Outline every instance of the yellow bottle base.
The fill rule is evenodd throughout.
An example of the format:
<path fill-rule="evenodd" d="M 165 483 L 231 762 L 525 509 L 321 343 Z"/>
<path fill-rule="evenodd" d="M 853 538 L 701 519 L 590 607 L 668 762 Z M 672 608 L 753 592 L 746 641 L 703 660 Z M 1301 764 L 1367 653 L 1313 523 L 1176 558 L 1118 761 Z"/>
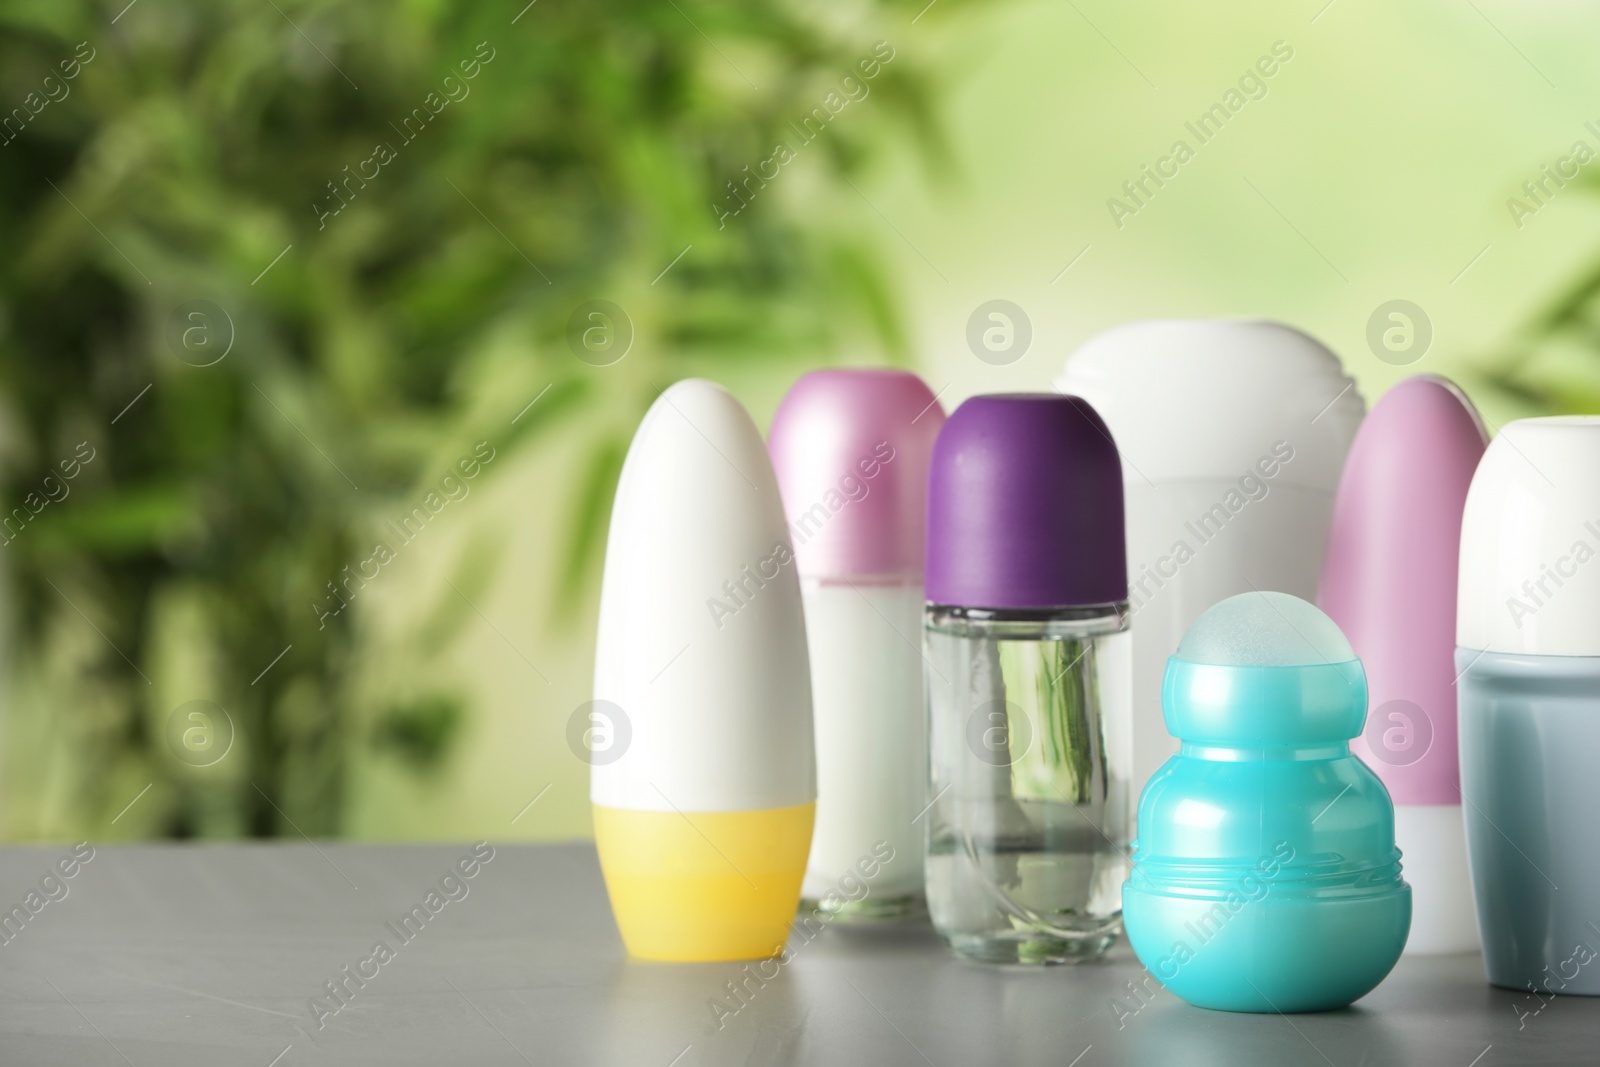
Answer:
<path fill-rule="evenodd" d="M 596 844 L 614 914 L 629 954 L 643 959 L 680 962 L 760 959 L 780 953 L 795 915 L 812 837 L 815 803 L 790 807 L 738 812 L 654 812 L 593 806 Z"/>

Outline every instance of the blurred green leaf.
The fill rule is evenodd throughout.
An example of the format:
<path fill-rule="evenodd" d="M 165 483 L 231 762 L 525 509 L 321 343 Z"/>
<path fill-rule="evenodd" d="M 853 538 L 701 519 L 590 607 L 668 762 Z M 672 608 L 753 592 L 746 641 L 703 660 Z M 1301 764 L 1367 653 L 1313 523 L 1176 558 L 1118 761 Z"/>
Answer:
<path fill-rule="evenodd" d="M 463 704 L 458 697 L 435 694 L 391 707 L 379 721 L 373 739 L 375 746 L 395 750 L 403 760 L 414 768 L 427 772 L 436 770 L 452 739 L 460 729 L 465 717 Z"/>
<path fill-rule="evenodd" d="M 603 444 L 593 453 L 583 475 L 581 496 L 576 506 L 575 517 L 562 557 L 561 575 L 551 613 L 551 620 L 570 616 L 580 589 L 604 553 L 606 536 L 613 499 L 629 443 L 627 439 L 614 437 Z"/>

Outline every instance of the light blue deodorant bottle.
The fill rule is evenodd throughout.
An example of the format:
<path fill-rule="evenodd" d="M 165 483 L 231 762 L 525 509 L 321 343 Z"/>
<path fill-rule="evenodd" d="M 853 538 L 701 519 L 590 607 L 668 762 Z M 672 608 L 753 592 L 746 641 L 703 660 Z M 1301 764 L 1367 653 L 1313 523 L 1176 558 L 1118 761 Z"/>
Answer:
<path fill-rule="evenodd" d="M 1600 854 L 1595 829 L 1600 807 L 1600 416 L 1524 419 L 1507 424 L 1484 452 L 1468 492 L 1462 527 L 1456 651 L 1462 792 L 1468 854 L 1489 982 L 1533 994 L 1600 994 Z"/>
<path fill-rule="evenodd" d="M 1411 890 L 1402 879 L 1392 804 L 1383 784 L 1348 748 L 1366 721 L 1367 687 L 1361 663 L 1336 625 L 1312 604 L 1286 593 L 1250 592 L 1226 599 L 1200 615 L 1168 662 L 1162 691 L 1166 728 L 1181 741 L 1180 749 L 1147 784 L 1140 801 L 1132 871 L 1122 891 L 1128 940 L 1151 975 L 1178 997 L 1199 1007 L 1244 1012 L 1307 1012 L 1344 1007 L 1370 991 L 1389 973 L 1404 947 L 1411 920 Z"/>

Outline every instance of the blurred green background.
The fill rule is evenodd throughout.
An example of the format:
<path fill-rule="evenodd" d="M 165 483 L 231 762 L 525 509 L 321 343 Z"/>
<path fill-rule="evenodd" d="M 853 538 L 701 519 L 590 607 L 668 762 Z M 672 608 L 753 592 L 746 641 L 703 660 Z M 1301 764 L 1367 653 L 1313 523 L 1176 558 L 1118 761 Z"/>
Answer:
<path fill-rule="evenodd" d="M 1339 352 L 1370 402 L 1402 375 L 1434 371 L 1460 379 L 1495 427 L 1523 414 L 1600 409 L 1596 163 L 1578 165 L 1576 141 L 1600 153 L 1600 74 L 1589 60 L 1600 12 L 1576 3 L 1335 3 L 869 2 L 638 0 L 356 3 L 18 0 L 0 11 L 0 470 L 5 494 L 0 681 L 0 836 L 7 840 L 311 834 L 377 839 L 561 838 L 588 834 L 587 768 L 565 745 L 566 720 L 588 696 L 598 570 L 612 486 L 633 425 L 662 386 L 692 373 L 724 381 L 765 425 L 786 387 L 820 364 L 900 362 L 921 370 L 949 407 L 974 392 L 1043 388 L 1082 339 L 1129 317 L 1263 314 L 1307 329 Z M 969 315 L 992 298 L 1015 302 L 1033 325 L 1028 351 L 1005 367 L 978 360 L 965 341 Z M 1366 339 L 1374 310 L 1397 298 L 1417 304 L 1432 328 L 1427 350 L 1380 356 Z M 1271 54 L 1281 59 L 1203 146 L 1186 129 Z M 1182 138 L 1195 154 L 1137 204 L 1122 190 Z"/>

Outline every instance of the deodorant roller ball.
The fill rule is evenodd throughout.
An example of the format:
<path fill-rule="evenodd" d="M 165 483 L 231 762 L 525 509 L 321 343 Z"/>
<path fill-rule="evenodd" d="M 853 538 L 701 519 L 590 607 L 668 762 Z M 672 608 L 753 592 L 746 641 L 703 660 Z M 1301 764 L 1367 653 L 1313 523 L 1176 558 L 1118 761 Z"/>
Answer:
<path fill-rule="evenodd" d="M 1392 802 L 1380 780 L 1350 751 L 1349 741 L 1360 734 L 1368 710 L 1363 666 L 1336 625 L 1313 605 L 1289 594 L 1255 591 L 1224 600 L 1199 617 L 1168 661 L 1162 692 L 1166 729 L 1181 741 L 1180 750 L 1151 778 L 1140 799 L 1133 865 L 1122 893 L 1129 942 L 1151 975 L 1179 998 L 1200 1007 L 1240 1012 L 1309 1012 L 1345 1007 L 1374 988 L 1392 969 L 1405 944 L 1411 921 L 1411 890 L 1402 878 Z"/>

